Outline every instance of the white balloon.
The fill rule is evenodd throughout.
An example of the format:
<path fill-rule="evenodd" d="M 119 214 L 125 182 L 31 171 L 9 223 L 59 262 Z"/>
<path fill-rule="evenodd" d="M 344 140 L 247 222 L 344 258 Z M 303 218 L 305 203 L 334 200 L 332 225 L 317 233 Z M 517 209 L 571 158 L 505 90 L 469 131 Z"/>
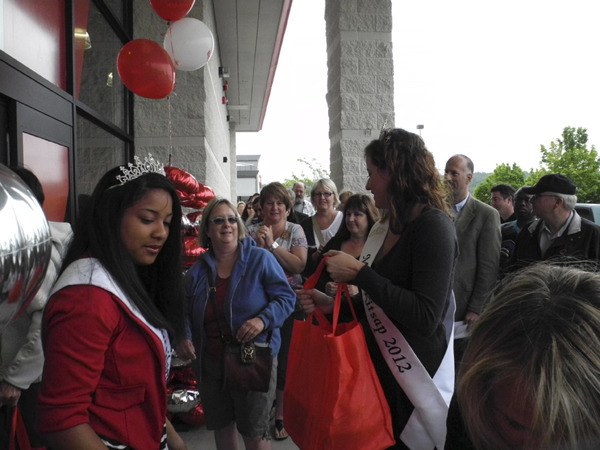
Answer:
<path fill-rule="evenodd" d="M 167 30 L 163 43 L 163 47 L 171 57 L 177 70 L 190 71 L 196 70 L 207 64 L 213 54 L 214 44 L 214 38 L 209 28 L 202 21 L 192 18 L 186 17 L 172 23 Z"/>

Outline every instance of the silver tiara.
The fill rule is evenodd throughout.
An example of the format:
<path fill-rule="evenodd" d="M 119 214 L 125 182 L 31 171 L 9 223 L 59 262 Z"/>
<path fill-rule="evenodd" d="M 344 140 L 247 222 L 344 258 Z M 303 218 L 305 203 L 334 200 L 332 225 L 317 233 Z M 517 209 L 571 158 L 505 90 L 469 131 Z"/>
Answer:
<path fill-rule="evenodd" d="M 157 173 L 165 176 L 165 173 L 163 165 L 154 159 L 151 154 L 148 154 L 143 161 L 136 155 L 134 158 L 134 163 L 128 163 L 127 167 L 121 166 L 122 175 L 117 175 L 116 178 L 120 183 L 122 185 L 129 181 L 133 180 L 146 173 Z"/>

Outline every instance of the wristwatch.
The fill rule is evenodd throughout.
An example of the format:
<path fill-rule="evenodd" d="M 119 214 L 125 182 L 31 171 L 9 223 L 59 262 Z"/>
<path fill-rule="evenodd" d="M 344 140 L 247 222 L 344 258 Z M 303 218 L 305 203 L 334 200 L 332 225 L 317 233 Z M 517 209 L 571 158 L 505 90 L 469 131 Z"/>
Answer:
<path fill-rule="evenodd" d="M 272 252 L 279 247 L 279 244 L 275 241 L 271 244 L 270 249 L 271 253 Z"/>

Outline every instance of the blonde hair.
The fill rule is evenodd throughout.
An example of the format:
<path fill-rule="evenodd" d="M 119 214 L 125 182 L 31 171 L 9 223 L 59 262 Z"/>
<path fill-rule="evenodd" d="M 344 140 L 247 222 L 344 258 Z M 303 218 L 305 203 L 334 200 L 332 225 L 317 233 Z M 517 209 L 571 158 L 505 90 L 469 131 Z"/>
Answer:
<path fill-rule="evenodd" d="M 528 402 L 533 410 L 531 434 L 536 440 L 525 447 L 573 449 L 596 448 L 600 443 L 600 327 L 600 275 L 574 268 L 537 264 L 521 271 L 500 286 L 473 329 L 461 366 L 457 387 L 458 399 L 473 442 L 479 448 L 505 448 L 506 444 L 498 432 L 493 402 L 494 393 L 501 386 L 509 382 L 520 402 Z"/>
<path fill-rule="evenodd" d="M 320 187 L 333 193 L 333 207 L 336 208 L 339 203 L 339 200 L 337 188 L 334 182 L 331 179 L 323 178 L 316 181 L 313 185 L 310 192 L 311 198 L 311 203 L 316 207 L 314 200 L 316 190 Z"/>

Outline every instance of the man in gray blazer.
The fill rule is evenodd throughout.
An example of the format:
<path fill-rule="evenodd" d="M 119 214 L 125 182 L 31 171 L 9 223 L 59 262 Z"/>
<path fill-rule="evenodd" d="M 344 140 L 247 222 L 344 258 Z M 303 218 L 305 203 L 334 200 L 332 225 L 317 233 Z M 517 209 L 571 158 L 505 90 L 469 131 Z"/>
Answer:
<path fill-rule="evenodd" d="M 456 232 L 459 248 L 459 257 L 455 270 L 453 289 L 456 301 L 454 354 L 456 367 L 458 369 L 466 343 L 465 335 L 459 335 L 460 325 L 467 325 L 467 330 L 478 318 L 484 306 L 486 297 L 493 288 L 498 277 L 501 241 L 501 230 L 499 211 L 470 196 L 468 189 L 473 177 L 474 167 L 472 160 L 466 156 L 458 154 L 450 158 L 445 166 L 445 179 L 452 193 Z M 475 447 L 467 439 L 466 429 L 455 397 L 452 398 L 448 418 L 448 432 L 446 448 L 470 449 Z"/>
<path fill-rule="evenodd" d="M 468 327 L 478 318 L 483 308 L 486 297 L 493 288 L 498 276 L 501 241 L 501 231 L 499 214 L 494 208 L 476 199 L 469 194 L 468 187 L 472 180 L 474 168 L 473 163 L 467 156 L 458 154 L 450 158 L 446 164 L 445 171 L 445 179 L 449 186 L 453 195 L 456 232 L 460 251 L 454 279 L 454 290 L 457 306 L 455 317 L 455 322 L 466 322 Z"/>

